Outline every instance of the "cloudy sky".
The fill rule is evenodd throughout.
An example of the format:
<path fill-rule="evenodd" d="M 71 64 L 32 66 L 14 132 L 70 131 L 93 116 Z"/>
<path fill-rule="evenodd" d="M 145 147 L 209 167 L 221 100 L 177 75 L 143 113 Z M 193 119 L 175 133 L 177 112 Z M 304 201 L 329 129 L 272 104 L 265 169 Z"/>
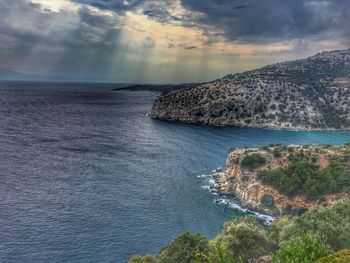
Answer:
<path fill-rule="evenodd" d="M 0 0 L 0 71 L 15 71 L 26 74 L 90 80 L 154 83 L 172 83 L 206 81 L 220 77 L 228 73 L 240 72 L 278 61 L 302 58 L 324 50 L 350 48 L 350 0 L 345 0 Z"/>

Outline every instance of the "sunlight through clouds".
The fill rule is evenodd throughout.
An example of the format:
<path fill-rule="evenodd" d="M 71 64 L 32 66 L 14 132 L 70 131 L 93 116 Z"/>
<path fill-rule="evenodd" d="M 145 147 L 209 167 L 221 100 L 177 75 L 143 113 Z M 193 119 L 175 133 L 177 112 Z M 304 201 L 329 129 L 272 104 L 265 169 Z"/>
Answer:
<path fill-rule="evenodd" d="M 348 29 L 339 24 L 338 17 L 346 15 L 346 3 L 336 0 L 323 3 L 306 0 L 299 0 L 294 3 L 286 3 L 291 9 L 280 6 L 273 0 L 268 0 L 265 7 L 257 1 L 239 5 L 225 0 L 219 2 L 210 0 L 200 2 L 192 0 L 159 1 L 153 0 L 146 1 L 136 0 L 129 1 L 91 0 L 0 0 L 0 20 L 2 27 L 0 34 L 0 67 L 25 73 L 52 76 L 66 76 L 70 78 L 140 82 L 186 82 L 205 81 L 220 77 L 228 73 L 240 72 L 274 62 L 304 57 L 323 50 L 345 48 L 349 45 Z M 269 15 L 268 5 L 276 4 L 275 9 L 281 8 L 283 15 L 275 14 Z M 307 14 L 302 25 L 294 23 L 292 18 Z M 249 24 L 245 21 L 253 21 L 252 16 L 256 17 L 256 24 Z"/>

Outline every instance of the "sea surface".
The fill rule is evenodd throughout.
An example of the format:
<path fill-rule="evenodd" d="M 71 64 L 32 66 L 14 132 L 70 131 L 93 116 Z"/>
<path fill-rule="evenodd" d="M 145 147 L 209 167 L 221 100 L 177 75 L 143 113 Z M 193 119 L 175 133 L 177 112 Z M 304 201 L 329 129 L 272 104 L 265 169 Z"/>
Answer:
<path fill-rule="evenodd" d="M 200 232 L 210 238 L 214 238 L 226 220 L 244 213 L 213 203 L 214 197 L 203 185 L 206 181 L 199 175 L 209 175 L 214 168 L 224 167 L 229 148 L 260 146 L 272 143 L 304 144 L 311 143 L 338 144 L 350 141 L 350 132 L 299 132 L 256 129 L 219 128 L 169 123 L 151 119 L 147 115 L 157 94 L 153 92 L 111 91 L 116 85 L 96 84 L 47 84 L 2 83 L 0 87 L 0 262 L 51 262 L 125 262 L 133 254 L 155 253 L 183 231 Z"/>

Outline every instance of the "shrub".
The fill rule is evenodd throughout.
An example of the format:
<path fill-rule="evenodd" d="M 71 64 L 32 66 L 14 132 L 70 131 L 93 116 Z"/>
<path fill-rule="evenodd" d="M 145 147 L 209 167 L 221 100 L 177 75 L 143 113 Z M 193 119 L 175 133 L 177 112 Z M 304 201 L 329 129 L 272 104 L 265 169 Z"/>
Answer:
<path fill-rule="evenodd" d="M 277 249 L 281 240 L 281 231 L 287 226 L 291 224 L 291 219 L 287 217 L 282 217 L 277 220 L 271 223 L 273 224 L 270 225 L 269 234 L 269 239 L 272 243 L 275 248 Z"/>
<path fill-rule="evenodd" d="M 230 252 L 227 247 L 220 245 L 215 241 L 213 241 L 210 243 L 211 251 L 209 254 L 208 260 L 209 262 L 222 263 L 242 263 L 242 260 L 238 259 L 235 259 L 233 255 Z"/>
<path fill-rule="evenodd" d="M 273 263 L 299 263 L 301 262 L 306 263 L 310 263 L 328 254 L 327 248 L 322 245 L 309 234 L 305 234 L 292 240 L 287 244 L 277 251 L 273 256 Z"/>
<path fill-rule="evenodd" d="M 264 157 L 261 154 L 257 153 L 252 153 L 254 154 L 250 154 L 244 157 L 241 162 L 241 167 L 246 168 L 250 170 L 253 170 L 259 167 L 265 163 L 266 161 Z"/>
<path fill-rule="evenodd" d="M 321 207 L 317 209 L 310 210 L 301 216 L 293 219 L 289 225 L 284 226 L 279 235 L 279 245 L 283 245 L 292 239 L 306 232 L 310 232 L 317 241 L 334 251 L 350 247 L 350 233 L 349 229 L 350 215 L 350 201 L 346 201 L 337 203 L 331 207 L 327 208 L 325 207 Z"/>
<path fill-rule="evenodd" d="M 338 251 L 338 252 L 325 257 L 321 258 L 314 263 L 349 263 L 350 261 L 350 249 L 346 249 L 344 250 Z"/>
<path fill-rule="evenodd" d="M 346 166 L 334 161 L 326 169 L 321 169 L 318 165 L 302 160 L 296 160 L 286 167 L 269 170 L 263 170 L 258 172 L 258 178 L 262 180 L 263 182 L 271 185 L 277 188 L 280 192 L 289 196 L 305 193 L 309 199 L 315 199 L 327 193 L 335 193 L 339 192 L 350 185 L 350 174 L 349 170 Z"/>
<path fill-rule="evenodd" d="M 266 233 L 264 229 L 260 223 L 256 219 L 249 217 L 245 217 L 240 219 L 234 219 L 230 221 L 225 223 L 222 232 L 217 236 L 215 240 L 220 246 L 227 247 L 231 254 L 235 256 L 236 259 L 242 258 L 244 260 L 255 258 L 267 254 L 270 250 L 270 243 L 267 238 Z"/>
<path fill-rule="evenodd" d="M 153 255 L 149 255 L 143 256 L 136 255 L 132 257 L 128 262 L 129 263 L 155 263 L 157 262 L 156 257 L 152 256 Z"/>
<path fill-rule="evenodd" d="M 186 232 L 176 238 L 173 242 L 161 250 L 157 258 L 160 263 L 176 263 L 181 262 L 186 263 L 190 263 L 198 258 L 198 253 L 204 257 L 204 255 L 208 255 L 209 249 L 209 243 L 207 239 L 200 234 L 193 234 Z"/>
<path fill-rule="evenodd" d="M 273 156 L 276 158 L 278 158 L 282 157 L 282 153 L 281 149 L 277 148 L 274 148 L 273 152 Z"/>
<path fill-rule="evenodd" d="M 272 208 L 274 207 L 274 200 L 273 196 L 269 195 L 265 195 L 261 198 L 260 203 L 263 207 Z"/>

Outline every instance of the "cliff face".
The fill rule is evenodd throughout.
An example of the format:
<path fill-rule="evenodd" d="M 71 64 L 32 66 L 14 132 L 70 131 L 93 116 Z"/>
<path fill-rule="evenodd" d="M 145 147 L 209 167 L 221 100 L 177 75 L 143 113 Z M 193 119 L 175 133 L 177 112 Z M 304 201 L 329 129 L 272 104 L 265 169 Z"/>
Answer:
<path fill-rule="evenodd" d="M 227 160 L 227 168 L 225 172 L 216 174 L 219 180 L 219 193 L 234 195 L 240 202 L 244 206 L 250 209 L 274 215 L 298 213 L 318 205 L 329 205 L 337 201 L 350 198 L 350 192 L 348 188 L 337 193 L 328 193 L 315 200 L 309 200 L 305 194 L 301 193 L 291 196 L 282 193 L 274 187 L 263 182 L 258 177 L 259 171 L 266 170 L 273 170 L 281 168 L 287 168 L 291 162 L 289 157 L 294 152 L 304 152 L 304 158 L 309 158 L 321 169 L 325 169 L 330 166 L 331 160 L 335 157 L 342 158 L 347 152 L 350 147 L 346 146 L 338 147 L 314 146 L 316 145 L 304 146 L 293 145 L 280 151 L 281 146 L 273 146 L 256 149 L 238 149 L 230 151 Z M 243 167 L 242 162 L 246 156 L 259 155 L 263 157 L 264 163 L 252 169 Z M 348 165 L 348 159 L 345 164 Z M 277 154 L 276 148 L 279 149 Z"/>
<path fill-rule="evenodd" d="M 324 52 L 303 60 L 280 63 L 264 67 L 256 70 L 234 75 L 228 75 L 223 78 L 191 88 L 175 91 L 158 97 L 153 105 L 151 116 L 162 120 L 211 125 L 228 125 L 242 127 L 254 127 L 303 130 L 312 129 L 350 129 L 350 49 L 340 51 Z"/>

